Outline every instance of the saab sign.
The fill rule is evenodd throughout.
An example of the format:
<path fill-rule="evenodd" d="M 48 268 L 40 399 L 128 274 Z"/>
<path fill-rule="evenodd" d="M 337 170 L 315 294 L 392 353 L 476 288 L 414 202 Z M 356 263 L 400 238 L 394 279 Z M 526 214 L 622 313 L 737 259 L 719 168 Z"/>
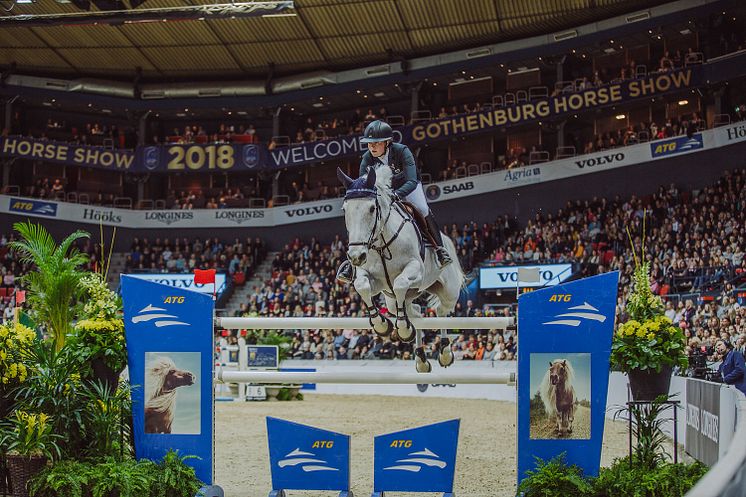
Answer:
<path fill-rule="evenodd" d="M 480 268 L 480 289 L 515 289 L 518 285 L 518 270 L 528 268 L 525 266 L 502 266 L 500 267 L 484 267 Z M 549 265 L 530 266 L 529 268 L 538 269 L 539 280 L 534 282 L 529 282 L 521 281 L 520 288 L 532 288 L 553 286 L 563 282 L 569 278 L 572 274 L 572 264 L 553 264 Z"/>
<path fill-rule="evenodd" d="M 200 293 L 211 295 L 213 294 L 213 284 L 196 284 L 194 281 L 194 274 L 154 273 L 147 273 L 137 274 L 129 274 L 129 276 L 181 289 L 189 290 Z M 216 273 L 216 287 L 218 296 L 225 290 L 226 276 L 224 273 Z"/>

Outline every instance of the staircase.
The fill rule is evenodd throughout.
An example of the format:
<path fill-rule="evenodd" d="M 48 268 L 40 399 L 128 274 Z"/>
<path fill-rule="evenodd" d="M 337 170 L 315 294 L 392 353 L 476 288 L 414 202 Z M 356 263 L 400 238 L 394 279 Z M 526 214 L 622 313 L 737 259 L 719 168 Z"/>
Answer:
<path fill-rule="evenodd" d="M 239 308 L 242 303 L 248 303 L 250 297 L 255 287 L 259 287 L 263 286 L 264 282 L 271 277 L 271 264 L 278 252 L 268 252 L 264 260 L 260 263 L 251 279 L 246 281 L 245 285 L 235 287 L 232 295 L 226 303 L 225 308 L 218 311 L 221 316 L 232 317 Z"/>
<path fill-rule="evenodd" d="M 109 287 L 111 290 L 115 291 L 119 288 L 120 280 L 120 274 L 125 271 L 125 263 L 127 255 L 126 253 L 112 253 L 107 275 Z"/>

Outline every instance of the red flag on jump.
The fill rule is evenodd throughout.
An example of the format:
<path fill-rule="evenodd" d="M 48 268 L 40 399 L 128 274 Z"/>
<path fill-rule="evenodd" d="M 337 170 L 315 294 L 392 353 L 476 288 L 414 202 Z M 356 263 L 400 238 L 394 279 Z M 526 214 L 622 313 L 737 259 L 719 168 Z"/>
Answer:
<path fill-rule="evenodd" d="M 195 284 L 208 284 L 210 283 L 215 284 L 216 278 L 216 269 L 209 269 L 205 270 L 195 269 L 194 274 L 194 280 Z"/>
<path fill-rule="evenodd" d="M 26 299 L 26 291 L 24 290 L 17 290 L 16 293 L 16 306 L 20 305 L 24 303 Z"/>

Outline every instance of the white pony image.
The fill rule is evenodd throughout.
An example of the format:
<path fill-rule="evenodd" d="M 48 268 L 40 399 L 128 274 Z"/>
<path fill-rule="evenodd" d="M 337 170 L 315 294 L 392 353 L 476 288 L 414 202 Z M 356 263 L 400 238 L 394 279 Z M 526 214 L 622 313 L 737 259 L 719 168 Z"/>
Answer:
<path fill-rule="evenodd" d="M 459 263 L 454 243 L 443 233 L 443 243 L 453 262 L 441 270 L 433 250 L 429 248 L 421 255 L 420 237 L 414 220 L 401 202 L 396 201 L 391 186 L 391 169 L 387 167 L 369 170 L 368 174 L 353 180 L 338 168 L 337 175 L 346 189 L 343 205 L 344 217 L 349 239 L 348 258 L 355 268 L 354 287 L 363 300 L 373 329 L 379 336 L 388 336 L 395 332 L 402 341 L 409 342 L 416 341 L 414 350 L 416 371 L 424 373 L 432 371 L 422 343 L 422 330 L 416 330 L 409 318 L 422 316 L 418 307 L 412 301 L 426 292 L 430 297 L 429 306 L 434 308 L 439 317 L 446 316 L 455 309 L 464 281 L 464 275 Z M 440 330 L 441 341 L 437 353 L 439 365 L 449 367 L 455 359 L 445 330 Z M 380 312 L 375 297 L 384 294 L 387 309 L 396 313 L 394 322 Z"/>
<path fill-rule="evenodd" d="M 557 359 L 549 363 L 549 367 L 544 376 L 539 390 L 540 396 L 549 419 L 557 424 L 556 431 L 559 436 L 572 434 L 576 407 L 576 394 L 573 386 L 574 372 L 572 365 L 567 359 Z"/>
<path fill-rule="evenodd" d="M 194 385 L 195 377 L 192 372 L 179 369 L 171 358 L 167 356 L 156 356 L 147 363 L 145 374 L 145 398 L 144 417 L 145 433 L 151 433 L 170 434 L 173 421 L 177 391 L 179 387 Z"/>

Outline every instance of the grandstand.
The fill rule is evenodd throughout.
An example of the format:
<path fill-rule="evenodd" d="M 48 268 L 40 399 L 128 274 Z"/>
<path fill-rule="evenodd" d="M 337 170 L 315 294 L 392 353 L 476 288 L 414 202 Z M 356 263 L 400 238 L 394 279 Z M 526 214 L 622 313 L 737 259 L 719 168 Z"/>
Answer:
<path fill-rule="evenodd" d="M 451 0 L 350 1 L 235 2 L 223 11 L 195 10 L 196 1 L 60 2 L 0 0 L 0 162 L 2 169 L 0 217 L 0 313 L 5 321 L 13 319 L 19 277 L 32 269 L 6 247 L 15 239 L 12 224 L 26 218 L 39 222 L 58 238 L 78 228 L 95 234 L 80 247 L 96 268 L 112 249 L 110 285 L 117 289 L 120 274 L 137 273 L 187 286 L 195 269 L 216 269 L 222 276 L 216 312 L 223 316 L 363 317 L 365 307 L 355 289 L 334 278 L 347 249 L 337 168 L 356 178 L 364 147 L 358 140 L 368 122 L 382 118 L 393 126 L 395 139 L 413 150 L 428 201 L 457 249 L 458 261 L 467 273 L 467 285 L 455 316 L 516 316 L 517 296 L 528 287 L 496 281 L 522 265 L 564 270 L 566 281 L 620 270 L 617 324 L 629 320 L 624 308 L 632 285 L 633 254 L 643 251 L 652 266 L 651 289 L 666 302 L 666 315 L 686 332 L 689 353 L 706 347 L 709 361 L 719 361 L 714 343 L 723 338 L 746 354 L 746 4 L 720 0 L 474 1 L 466 8 Z M 289 361 L 411 360 L 412 345 L 363 330 L 289 330 Z M 457 361 L 511 362 L 517 358 L 517 329 L 449 330 Z M 714 496 L 744 470 L 741 463 L 701 497 Z M 429 358 L 437 357 L 440 339 L 434 333 L 425 335 Z M 247 333 L 218 330 L 231 345 Z M 99 229 L 108 237 L 104 246 L 98 241 Z"/>

